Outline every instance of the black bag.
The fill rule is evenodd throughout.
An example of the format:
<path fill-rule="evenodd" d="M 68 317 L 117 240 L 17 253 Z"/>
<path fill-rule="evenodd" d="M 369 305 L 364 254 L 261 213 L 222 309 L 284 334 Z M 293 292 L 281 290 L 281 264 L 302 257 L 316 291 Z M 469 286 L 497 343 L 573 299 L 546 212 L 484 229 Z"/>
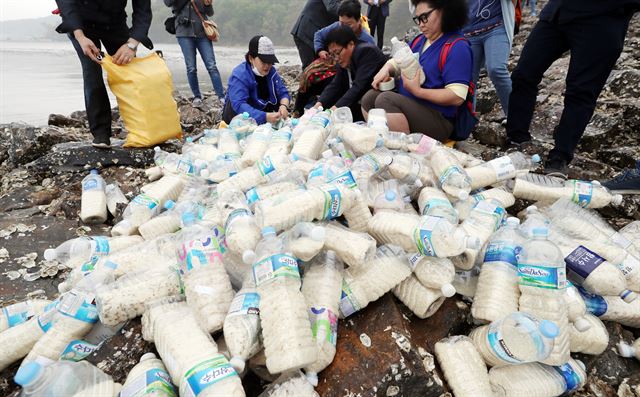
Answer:
<path fill-rule="evenodd" d="M 172 11 L 173 15 L 165 20 L 164 24 L 165 26 L 165 30 L 169 33 L 173 35 L 177 34 L 176 33 L 175 23 L 176 21 L 176 15 L 180 13 L 184 7 L 190 3 L 190 1 L 186 0 L 179 8 L 175 9 Z"/>

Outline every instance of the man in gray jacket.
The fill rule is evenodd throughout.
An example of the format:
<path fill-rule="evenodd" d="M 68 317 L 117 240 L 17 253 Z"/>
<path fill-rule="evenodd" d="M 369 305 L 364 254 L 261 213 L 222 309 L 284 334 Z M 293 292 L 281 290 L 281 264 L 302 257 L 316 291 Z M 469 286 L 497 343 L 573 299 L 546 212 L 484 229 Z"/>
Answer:
<path fill-rule="evenodd" d="M 307 1 L 294 26 L 291 32 L 293 36 L 302 64 L 303 70 L 315 59 L 314 42 L 314 35 L 316 31 L 337 21 L 338 19 L 338 8 L 341 0 L 307 0 Z"/>

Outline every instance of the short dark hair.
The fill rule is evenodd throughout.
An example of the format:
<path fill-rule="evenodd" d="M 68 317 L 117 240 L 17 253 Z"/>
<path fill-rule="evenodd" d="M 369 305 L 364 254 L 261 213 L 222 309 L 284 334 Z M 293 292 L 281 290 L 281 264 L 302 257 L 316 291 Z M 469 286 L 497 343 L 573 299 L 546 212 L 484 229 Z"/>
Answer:
<path fill-rule="evenodd" d="M 445 33 L 455 32 L 463 28 L 467 22 L 468 16 L 468 5 L 466 0 L 411 0 L 412 5 L 416 8 L 419 3 L 426 3 L 432 8 L 441 10 L 442 15 L 441 20 L 441 30 Z"/>
<path fill-rule="evenodd" d="M 351 28 L 347 26 L 339 26 L 330 30 L 326 37 L 325 41 L 327 46 L 332 43 L 345 47 L 351 42 L 355 43 L 357 42 L 357 38 L 355 34 Z"/>
<path fill-rule="evenodd" d="M 360 20 L 361 14 L 361 6 L 359 1 L 355 0 L 343 0 L 340 4 L 338 10 L 338 16 L 343 16 L 352 18 L 356 20 L 356 21 Z"/>

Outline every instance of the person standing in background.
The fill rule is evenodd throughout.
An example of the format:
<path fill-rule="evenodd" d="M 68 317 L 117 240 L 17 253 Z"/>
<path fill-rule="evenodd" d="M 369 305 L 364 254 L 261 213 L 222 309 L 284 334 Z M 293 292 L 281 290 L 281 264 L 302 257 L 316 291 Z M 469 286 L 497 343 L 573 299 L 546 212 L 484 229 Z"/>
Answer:
<path fill-rule="evenodd" d="M 384 34 L 386 19 L 389 15 L 389 3 L 393 0 L 364 0 L 368 7 L 367 17 L 369 21 L 371 32 L 371 36 L 373 36 L 377 33 L 377 44 L 380 49 L 382 49 L 384 42 Z"/>
<path fill-rule="evenodd" d="M 314 42 L 314 34 L 319 30 L 337 21 L 338 21 L 338 9 L 340 4 L 340 0 L 307 0 L 307 1 L 290 33 L 293 35 L 294 41 L 299 53 L 303 71 L 315 59 Z"/>
<path fill-rule="evenodd" d="M 515 17 L 515 8 L 513 0 L 468 0 L 469 7 L 468 22 L 463 31 L 464 35 L 470 41 L 473 54 L 473 71 L 472 78 L 477 87 L 479 72 L 484 65 L 498 95 L 505 117 L 508 113 L 509 96 L 511 92 L 511 79 L 508 69 L 508 60 L 514 35 Z"/>
<path fill-rule="evenodd" d="M 197 66 L 196 51 L 199 52 L 209 74 L 216 95 L 222 101 L 225 95 L 220 74 L 216 62 L 212 41 L 207 38 L 203 28 L 202 23 L 194 9 L 195 5 L 202 16 L 212 16 L 214 12 L 212 5 L 212 0 L 164 0 L 165 5 L 172 8 L 175 17 L 175 26 L 176 36 L 184 57 L 188 82 L 193 95 L 192 105 L 199 108 L 202 104 L 202 95 L 200 91 L 197 72 Z"/>
<path fill-rule="evenodd" d="M 110 148 L 111 131 L 111 106 L 104 82 L 100 62 L 101 45 L 105 46 L 107 53 L 113 57 L 113 62 L 118 65 L 126 65 L 132 61 L 140 43 L 152 50 L 153 45 L 147 36 L 152 18 L 150 0 L 132 0 L 132 28 L 127 27 L 126 1 L 94 0 L 90 1 L 56 0 L 63 22 L 55 29 L 59 33 L 67 33 L 79 57 L 82 69 L 85 103 L 90 131 L 94 138 L 92 144 L 96 148 Z"/>

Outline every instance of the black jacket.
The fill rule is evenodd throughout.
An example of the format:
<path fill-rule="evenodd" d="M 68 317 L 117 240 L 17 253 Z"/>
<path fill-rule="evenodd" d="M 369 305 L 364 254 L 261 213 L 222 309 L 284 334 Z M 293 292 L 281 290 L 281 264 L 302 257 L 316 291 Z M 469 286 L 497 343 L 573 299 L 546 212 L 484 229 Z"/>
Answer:
<path fill-rule="evenodd" d="M 63 22 L 56 30 L 60 33 L 72 33 L 75 29 L 106 31 L 126 27 L 127 15 L 125 10 L 128 0 L 56 0 Z M 148 34 L 152 19 L 150 0 L 132 0 L 132 26 L 129 30 L 130 37 L 144 43 L 149 43 Z"/>
<path fill-rule="evenodd" d="M 629 16 L 640 9 L 640 0 L 550 0 L 540 13 L 540 19 L 547 21 L 556 21 L 559 23 L 566 23 L 578 19 L 585 18 L 614 13 L 619 13 L 628 14 Z"/>
<path fill-rule="evenodd" d="M 347 70 L 339 66 L 338 72 L 332 81 L 325 89 L 320 96 L 319 101 L 325 109 L 335 105 L 337 107 L 350 106 L 360 101 L 364 94 L 371 88 L 371 84 L 376 73 L 380 70 L 387 60 L 386 56 L 382 52 L 376 45 L 370 43 L 358 42 L 353 52 L 350 64 Z M 350 87 L 349 73 L 351 73 L 352 83 Z"/>
<path fill-rule="evenodd" d="M 324 27 L 338 20 L 338 11 L 340 0 L 308 0 L 306 3 L 290 33 L 307 44 L 312 48 L 314 47 L 313 41 L 315 32 Z"/>

